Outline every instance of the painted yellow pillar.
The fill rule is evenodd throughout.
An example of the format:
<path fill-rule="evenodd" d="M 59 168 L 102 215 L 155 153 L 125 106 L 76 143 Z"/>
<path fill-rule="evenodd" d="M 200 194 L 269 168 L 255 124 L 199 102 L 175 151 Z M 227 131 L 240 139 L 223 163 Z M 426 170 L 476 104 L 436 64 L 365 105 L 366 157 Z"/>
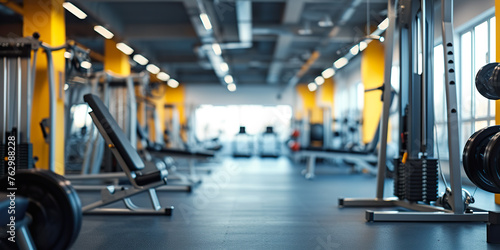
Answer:
<path fill-rule="evenodd" d="M 153 99 L 148 99 L 154 104 L 155 110 L 155 112 L 157 117 L 160 122 L 157 124 L 155 124 L 153 119 L 147 119 L 147 121 L 149 128 L 153 128 L 157 125 L 159 126 L 159 127 L 155 129 L 151 129 L 149 132 L 149 139 L 153 141 L 159 136 L 155 132 L 158 131 L 162 133 L 161 138 L 163 138 L 163 132 L 165 129 L 165 112 L 164 107 L 166 103 L 166 97 L 164 96 L 163 98 Z M 161 81 L 157 79 L 155 75 L 151 74 L 150 73 L 150 77 L 151 81 Z M 157 89 L 159 90 L 153 90 L 155 95 L 156 96 L 164 90 L 161 89 Z M 167 88 L 166 84 L 164 88 Z"/>
<path fill-rule="evenodd" d="M 309 120 L 310 123 L 322 123 L 323 121 L 322 111 L 320 107 L 318 106 L 316 97 L 317 91 L 312 92 L 308 90 L 307 84 L 298 84 L 296 87 L 296 91 L 303 101 L 302 106 L 304 110 L 302 112 L 311 114 L 310 115 Z"/>
<path fill-rule="evenodd" d="M 496 57 L 495 61 L 497 61 L 500 56 L 500 6 L 500 0 L 495 0 L 495 6 L 496 26 L 495 24 L 496 30 Z M 500 100 L 498 100 L 494 103 L 496 103 L 495 108 L 496 109 L 495 114 L 495 122 L 497 125 L 500 124 Z M 499 205 L 500 205 L 500 194 L 495 194 L 495 203 Z"/>
<path fill-rule="evenodd" d="M 116 42 L 107 38 L 105 41 L 104 66 L 104 70 L 113 72 L 113 73 L 125 76 L 129 75 L 131 71 L 129 61 L 129 57 L 116 48 Z"/>
<path fill-rule="evenodd" d="M 165 104 L 172 105 L 176 107 L 179 116 L 179 120 L 181 131 L 181 135 L 180 135 L 183 140 L 187 138 L 186 132 L 183 128 L 186 126 L 187 118 L 185 112 L 185 89 L 183 85 L 179 85 L 177 88 L 173 88 L 167 87 L 165 98 Z M 165 123 L 165 121 L 169 121 L 173 118 L 173 114 L 172 110 L 165 112 L 164 107 L 160 107 L 164 114 L 164 120 L 159 120 Z"/>
<path fill-rule="evenodd" d="M 361 64 L 361 77 L 365 89 L 369 89 L 379 87 L 384 83 L 384 47 L 382 43 L 377 40 L 373 40 L 363 52 Z M 378 126 L 382 109 L 381 95 L 381 91 L 373 91 L 369 92 L 365 92 L 364 99 L 364 106 L 362 114 L 363 124 L 362 123 L 363 142 L 367 143 L 372 140 Z"/>
<path fill-rule="evenodd" d="M 40 39 L 44 42 L 53 46 L 58 46 L 66 42 L 65 29 L 64 9 L 62 6 L 63 0 L 48 0 L 44 1 L 34 0 L 25 0 L 23 3 L 23 36 L 31 36 L 35 31 L 41 35 Z M 49 157 L 49 146 L 45 141 L 39 123 L 44 119 L 49 117 L 49 90 L 47 66 L 45 55 L 39 52 L 36 69 L 36 77 L 34 89 L 31 128 L 31 141 L 33 144 L 33 155 L 39 158 L 36 167 L 47 169 L 49 165 L 48 161 Z M 57 115 L 56 120 L 55 131 L 50 131 L 56 134 L 57 141 L 55 143 L 55 171 L 59 174 L 64 174 L 64 91 L 62 96 L 56 95 L 56 111 Z M 56 84 L 55 89 L 58 90 L 63 87 L 58 85 L 64 84 L 64 80 L 59 77 L 64 77 L 65 65 L 64 50 L 53 52 L 55 82 Z"/>

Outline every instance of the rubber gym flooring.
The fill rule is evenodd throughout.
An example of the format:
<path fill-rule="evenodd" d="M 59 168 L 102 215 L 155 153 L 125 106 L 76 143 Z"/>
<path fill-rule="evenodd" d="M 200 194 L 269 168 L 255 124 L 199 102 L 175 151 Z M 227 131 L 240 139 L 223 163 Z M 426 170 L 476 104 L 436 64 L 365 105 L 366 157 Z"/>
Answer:
<path fill-rule="evenodd" d="M 223 159 L 210 175 L 203 175 L 203 183 L 191 193 L 179 192 L 158 192 L 162 205 L 173 205 L 176 209 L 171 217 L 166 216 L 88 215 L 84 216 L 82 230 L 72 249 L 211 249 L 315 249 L 441 249 L 497 249 L 499 245 L 486 244 L 486 223 L 465 223 L 451 222 L 447 223 L 365 222 L 364 208 L 338 208 L 337 203 L 338 197 L 360 197 L 369 198 L 375 195 L 375 177 L 367 174 L 350 174 L 346 167 L 318 168 L 319 173 L 313 181 L 305 180 L 300 174 L 303 165 L 291 163 L 288 159 L 283 157 L 278 159 Z M 486 206 L 491 209 L 500 210 L 494 203 L 493 195 L 477 190 L 475 196 L 477 206 Z M 84 205 L 99 198 L 99 192 L 81 192 L 80 197 Z M 150 205 L 146 194 L 133 200 L 139 204 Z M 392 182 L 388 179 L 385 190 L 388 197 L 392 195 Z M 474 188 L 467 188 L 473 194 Z"/>

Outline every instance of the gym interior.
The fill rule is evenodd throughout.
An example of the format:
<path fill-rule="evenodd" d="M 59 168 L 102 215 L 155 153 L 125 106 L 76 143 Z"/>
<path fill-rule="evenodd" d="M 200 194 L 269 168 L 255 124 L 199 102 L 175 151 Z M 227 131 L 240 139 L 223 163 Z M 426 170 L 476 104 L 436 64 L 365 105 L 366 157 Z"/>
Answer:
<path fill-rule="evenodd" d="M 0 249 L 362 249 L 495 249 L 500 244 L 500 124 L 500 74 L 497 14 L 497 0 L 153 0 L 0 0 L 0 153 Z"/>

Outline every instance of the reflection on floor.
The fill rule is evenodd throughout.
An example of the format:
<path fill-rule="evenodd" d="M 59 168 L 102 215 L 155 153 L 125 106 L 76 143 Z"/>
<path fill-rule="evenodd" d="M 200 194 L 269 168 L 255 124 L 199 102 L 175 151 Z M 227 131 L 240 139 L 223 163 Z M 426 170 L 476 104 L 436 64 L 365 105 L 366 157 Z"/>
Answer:
<path fill-rule="evenodd" d="M 364 208 L 337 208 L 337 197 L 374 197 L 376 177 L 364 174 L 350 174 L 346 171 L 339 171 L 335 174 L 319 174 L 313 181 L 306 180 L 299 174 L 303 166 L 291 163 L 287 158 L 271 159 L 249 158 L 251 159 L 227 159 L 209 175 L 203 177 L 203 183 L 190 194 L 177 192 L 159 192 L 162 204 L 176 206 L 173 217 L 149 216 L 85 216 L 81 233 L 72 249 L 288 249 L 469 249 L 486 249 L 486 224 L 479 223 L 366 223 L 364 217 Z M 493 195 L 477 190 L 476 201 L 500 211 L 493 203 Z M 80 196 L 84 204 L 98 198 L 98 192 L 82 192 Z M 392 182 L 388 179 L 385 192 L 388 197 L 392 195 Z M 146 197 L 136 199 L 137 203 L 149 205 Z M 475 189 L 469 188 L 472 194 Z"/>

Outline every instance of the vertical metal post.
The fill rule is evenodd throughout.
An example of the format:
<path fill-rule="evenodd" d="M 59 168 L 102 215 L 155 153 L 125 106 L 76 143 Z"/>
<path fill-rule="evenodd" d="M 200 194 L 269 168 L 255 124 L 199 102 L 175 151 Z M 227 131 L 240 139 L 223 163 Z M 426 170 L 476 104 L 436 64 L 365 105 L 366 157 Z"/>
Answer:
<path fill-rule="evenodd" d="M 135 148 L 137 147 L 137 126 L 137 106 L 135 94 L 134 82 L 133 78 L 130 76 L 126 78 L 127 93 L 128 113 L 128 126 L 129 138 L 132 146 Z M 146 113 L 144 109 L 143 115 Z"/>
<path fill-rule="evenodd" d="M 0 82 L 1 86 L 0 91 L 0 144 L 2 144 L 6 143 L 5 132 L 6 134 L 7 128 L 6 122 L 7 120 L 7 114 L 8 116 L 7 109 L 7 91 L 8 67 L 7 62 L 8 64 L 7 58 L 3 57 L 0 62 L 0 77 L 1 81 Z M 3 151 L 2 154 L 3 156 Z M 0 175 L 2 174 L 1 172 Z"/>
<path fill-rule="evenodd" d="M 380 146 L 378 150 L 378 160 L 377 164 L 378 168 L 377 177 L 377 182 L 376 199 L 383 199 L 385 175 L 387 156 L 387 144 L 388 128 L 391 99 L 391 93 L 392 89 L 391 84 L 391 76 L 393 55 L 394 37 L 396 22 L 396 13 L 395 9 L 399 0 L 390 0 L 388 3 L 388 10 L 389 26 L 386 31 L 386 42 L 384 54 L 384 78 L 383 107 L 381 116 L 380 137 Z"/>
<path fill-rule="evenodd" d="M 453 34 L 454 34 L 453 25 L 453 0 L 441 0 L 442 16 L 442 23 L 443 45 L 445 68 L 445 83 L 447 107 L 448 129 L 449 162 L 450 170 L 450 182 L 452 191 L 450 197 L 452 209 L 455 214 L 464 214 L 464 205 L 462 199 L 462 191 L 459 142 L 458 119 L 458 114 L 457 95 L 455 75 L 455 66 Z"/>

